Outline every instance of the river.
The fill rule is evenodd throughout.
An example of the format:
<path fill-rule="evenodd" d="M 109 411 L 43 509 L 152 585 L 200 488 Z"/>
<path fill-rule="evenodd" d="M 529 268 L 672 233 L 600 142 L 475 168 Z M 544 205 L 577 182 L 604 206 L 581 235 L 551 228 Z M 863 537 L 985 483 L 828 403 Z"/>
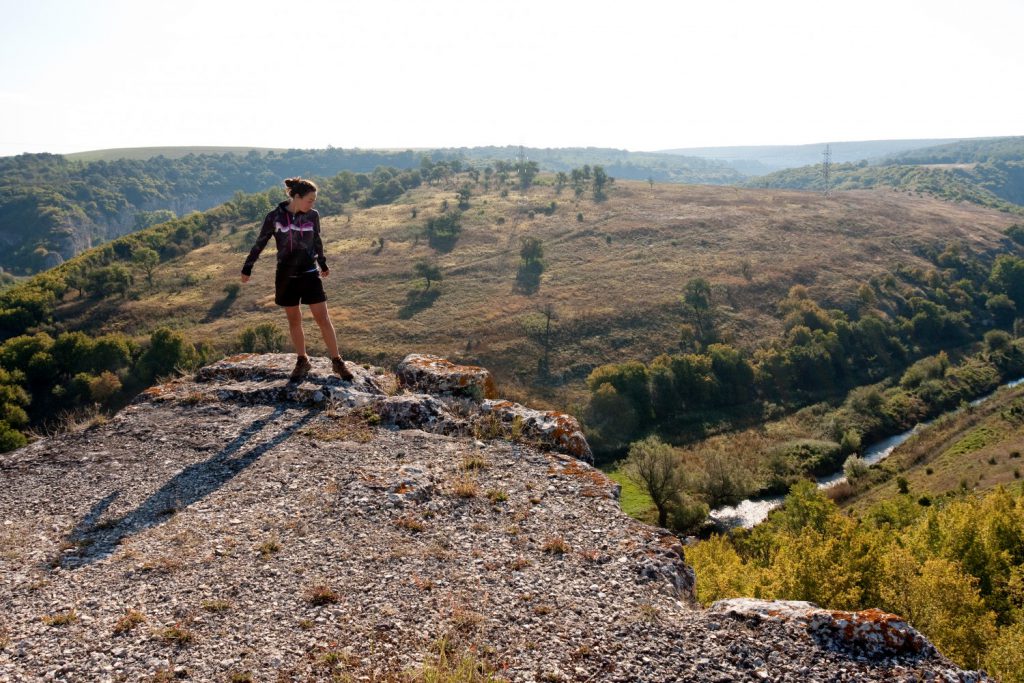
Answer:
<path fill-rule="evenodd" d="M 719 528 L 751 528 L 766 519 L 770 511 L 781 505 L 785 496 L 775 496 L 765 498 L 744 500 L 735 506 L 724 506 L 711 511 L 709 517 Z M 862 456 L 868 465 L 877 463 L 890 455 L 895 448 L 910 438 L 914 434 L 935 420 L 917 424 L 911 429 L 876 443 L 866 449 Z M 819 488 L 828 488 L 847 480 L 841 467 L 836 473 L 817 479 Z M 1001 389 L 1014 387 L 1024 382 L 1024 378 L 1020 378 L 1000 386 L 996 391 L 970 402 L 970 406 L 977 406 L 990 398 Z"/>

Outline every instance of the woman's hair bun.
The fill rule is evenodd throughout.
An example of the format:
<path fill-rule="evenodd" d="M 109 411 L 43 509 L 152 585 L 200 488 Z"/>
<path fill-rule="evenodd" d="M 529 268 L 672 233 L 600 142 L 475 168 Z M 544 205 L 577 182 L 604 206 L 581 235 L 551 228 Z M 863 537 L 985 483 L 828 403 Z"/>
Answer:
<path fill-rule="evenodd" d="M 301 197 L 311 192 L 317 191 L 317 186 L 311 181 L 298 177 L 284 179 L 284 184 L 288 190 L 288 194 L 293 197 L 297 195 Z"/>

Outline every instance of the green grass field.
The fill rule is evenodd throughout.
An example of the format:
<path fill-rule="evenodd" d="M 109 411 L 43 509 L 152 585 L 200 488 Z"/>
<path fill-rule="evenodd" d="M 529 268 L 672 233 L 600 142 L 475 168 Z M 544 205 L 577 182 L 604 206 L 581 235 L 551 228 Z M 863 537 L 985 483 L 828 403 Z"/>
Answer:
<path fill-rule="evenodd" d="M 632 481 L 616 466 L 611 466 L 603 470 L 609 477 L 621 486 L 620 501 L 620 507 L 627 514 L 641 521 L 651 524 L 657 523 L 657 511 L 652 500 L 646 491 Z"/>

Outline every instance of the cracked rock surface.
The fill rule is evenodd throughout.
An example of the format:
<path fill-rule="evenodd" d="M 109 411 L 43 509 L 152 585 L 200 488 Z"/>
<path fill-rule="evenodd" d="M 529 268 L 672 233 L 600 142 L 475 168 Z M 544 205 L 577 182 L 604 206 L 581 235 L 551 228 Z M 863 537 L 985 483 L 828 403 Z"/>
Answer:
<path fill-rule="evenodd" d="M 583 461 L 526 440 L 488 439 L 472 432 L 473 408 L 420 393 L 451 433 L 428 432 L 403 418 L 383 419 L 378 409 L 392 399 L 398 384 L 387 372 L 350 366 L 356 377 L 350 384 L 330 375 L 325 359 L 315 359 L 312 373 L 296 386 L 286 382 L 293 356 L 238 357 L 152 390 L 103 425 L 44 439 L 0 458 L 0 681 L 58 681 L 239 680 L 247 673 L 256 681 L 403 680 L 436 660 L 441 642 L 457 653 L 472 649 L 500 680 L 523 681 L 855 681 L 980 680 L 980 675 L 959 670 L 931 648 L 898 653 L 846 648 L 840 639 L 815 637 L 804 619 L 767 619 L 741 611 L 702 611 L 692 601 L 693 574 L 675 537 L 631 519 L 619 510 L 616 485 Z"/>

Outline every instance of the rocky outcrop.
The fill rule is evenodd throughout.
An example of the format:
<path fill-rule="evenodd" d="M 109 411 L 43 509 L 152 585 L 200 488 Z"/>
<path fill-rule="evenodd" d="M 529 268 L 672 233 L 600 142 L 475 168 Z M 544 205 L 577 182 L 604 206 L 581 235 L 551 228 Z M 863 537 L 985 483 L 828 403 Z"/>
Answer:
<path fill-rule="evenodd" d="M 431 394 L 438 394 L 458 396 L 474 396 L 478 398 L 493 398 L 497 395 L 496 387 L 490 372 L 483 368 L 476 366 L 459 365 L 441 357 L 424 354 L 410 354 L 404 358 L 397 368 L 397 375 L 402 387 Z"/>
<path fill-rule="evenodd" d="M 898 616 L 873 609 L 856 612 L 825 610 L 812 603 L 801 601 L 761 600 L 745 598 L 718 601 L 711 606 L 710 611 L 726 614 L 731 617 L 796 623 L 805 626 L 814 637 L 828 646 L 837 649 L 848 649 L 873 658 L 906 655 L 937 655 L 935 648 L 927 639 Z"/>
<path fill-rule="evenodd" d="M 480 407 L 482 415 L 493 415 L 502 423 L 521 431 L 526 437 L 547 445 L 580 459 L 593 463 L 593 455 L 578 421 L 571 415 L 550 411 L 539 411 L 506 400 L 485 400 Z"/>
<path fill-rule="evenodd" d="M 113 418 L 80 431 L 43 439 L 0 458 L 0 681 L 239 680 L 397 680 L 437 661 L 440 646 L 450 657 L 469 652 L 500 681 L 979 680 L 980 675 L 959 670 L 930 647 L 841 648 L 835 639 L 861 631 L 867 616 L 803 616 L 786 619 L 695 607 L 692 572 L 676 537 L 625 516 L 617 504 L 618 487 L 602 473 L 530 431 L 529 412 L 507 422 L 500 411 L 511 408 L 466 397 L 400 391 L 396 377 L 379 369 L 350 365 L 355 380 L 342 383 L 319 358 L 304 382 L 287 382 L 293 356 L 238 356 L 151 390 Z M 890 620 L 881 641 L 895 643 L 900 627 Z"/>
<path fill-rule="evenodd" d="M 333 375 L 327 358 L 312 359 L 313 369 L 301 383 L 287 382 L 294 360 L 291 354 L 240 354 L 198 370 L 194 382 L 175 382 L 151 388 L 146 393 L 153 398 L 198 400 L 202 397 L 257 403 L 291 402 L 312 406 L 372 407 L 387 424 L 406 429 L 414 428 L 452 436 L 515 437 L 592 463 L 593 456 L 578 421 L 570 415 L 549 411 L 534 410 L 510 401 L 481 398 L 496 391 L 489 372 L 485 368 L 454 364 L 442 358 L 417 354 L 408 355 L 400 366 L 397 379 L 404 392 L 388 395 L 398 389 L 394 380 L 379 370 L 371 370 L 349 362 L 355 380 L 346 383 Z"/>

